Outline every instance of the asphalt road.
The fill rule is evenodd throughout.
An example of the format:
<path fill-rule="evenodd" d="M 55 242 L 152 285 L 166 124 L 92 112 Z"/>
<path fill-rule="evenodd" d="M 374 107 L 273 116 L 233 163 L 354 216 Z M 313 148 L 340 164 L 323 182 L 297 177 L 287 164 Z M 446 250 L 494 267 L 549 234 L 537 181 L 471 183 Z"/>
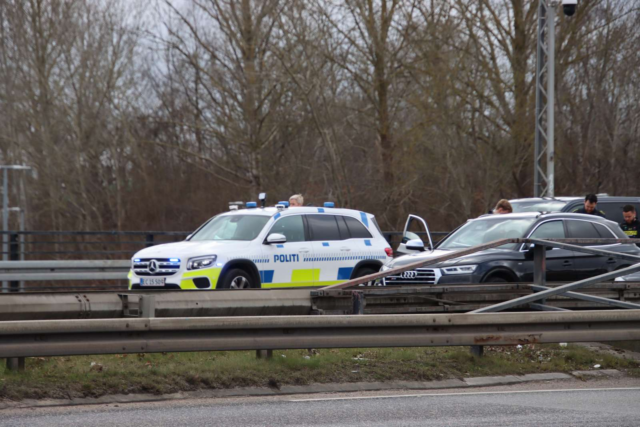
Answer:
<path fill-rule="evenodd" d="M 115 406 L 75 407 L 40 409 L 25 409 L 0 412 L 0 426 L 82 426 L 193 427 L 208 426 L 241 427 L 248 426 L 517 426 L 640 426 L 640 387 L 624 388 L 558 389 L 487 391 L 483 389 L 402 395 L 383 394 L 371 396 L 282 396 L 275 399 L 243 399 L 186 401 Z"/>

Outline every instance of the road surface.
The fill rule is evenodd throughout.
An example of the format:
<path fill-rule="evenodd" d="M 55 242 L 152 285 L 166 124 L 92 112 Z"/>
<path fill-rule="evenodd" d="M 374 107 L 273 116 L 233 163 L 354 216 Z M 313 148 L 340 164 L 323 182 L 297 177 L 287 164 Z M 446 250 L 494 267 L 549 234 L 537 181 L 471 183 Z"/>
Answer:
<path fill-rule="evenodd" d="M 174 427 L 183 426 L 195 427 L 296 426 L 454 426 L 458 427 L 475 426 L 640 426 L 640 387 L 637 382 L 593 381 L 581 384 L 568 382 L 472 389 L 417 393 L 397 392 L 382 392 L 363 394 L 286 396 L 259 398 L 212 399 L 207 400 L 160 402 L 141 404 L 99 405 L 95 406 L 8 410 L 0 411 L 0 426 L 50 427 L 55 426 L 79 427 L 98 426 Z"/>

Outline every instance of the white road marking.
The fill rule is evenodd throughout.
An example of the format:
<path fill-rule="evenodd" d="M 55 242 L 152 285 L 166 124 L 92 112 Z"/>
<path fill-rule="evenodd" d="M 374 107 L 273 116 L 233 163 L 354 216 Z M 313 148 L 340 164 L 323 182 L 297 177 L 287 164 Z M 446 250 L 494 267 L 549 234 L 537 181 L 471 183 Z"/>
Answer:
<path fill-rule="evenodd" d="M 384 399 L 397 398 L 420 397 L 449 396 L 488 395 L 526 393 L 548 393 L 571 392 L 596 391 L 640 391 L 640 387 L 631 387 L 627 388 L 603 388 L 581 389 L 573 389 L 527 390 L 505 391 L 481 392 L 455 393 L 436 393 L 422 394 L 400 395 L 368 396 L 345 397 L 327 398 L 303 399 L 292 399 L 291 402 L 303 402 L 326 401 L 349 400 L 372 399 Z"/>

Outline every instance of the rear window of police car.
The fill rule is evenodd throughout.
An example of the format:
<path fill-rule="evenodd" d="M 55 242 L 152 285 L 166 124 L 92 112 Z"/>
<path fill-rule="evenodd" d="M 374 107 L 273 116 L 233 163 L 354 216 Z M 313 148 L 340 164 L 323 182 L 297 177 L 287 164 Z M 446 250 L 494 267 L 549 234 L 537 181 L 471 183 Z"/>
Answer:
<path fill-rule="evenodd" d="M 307 218 L 310 230 L 311 240 L 315 241 L 326 240 L 345 240 L 351 238 L 371 238 L 372 236 L 362 223 L 355 219 L 350 217 L 327 215 L 308 215 Z"/>

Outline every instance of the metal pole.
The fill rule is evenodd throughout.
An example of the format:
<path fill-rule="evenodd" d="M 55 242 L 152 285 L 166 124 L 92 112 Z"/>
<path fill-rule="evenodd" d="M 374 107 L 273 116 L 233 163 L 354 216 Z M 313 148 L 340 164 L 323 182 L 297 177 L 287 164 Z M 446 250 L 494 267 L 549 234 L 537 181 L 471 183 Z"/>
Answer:
<path fill-rule="evenodd" d="M 556 8 L 552 6 L 547 9 L 547 23 L 548 27 L 547 32 L 547 54 L 548 58 L 547 63 L 547 151 L 547 190 L 546 195 L 549 197 L 554 197 L 554 125 L 555 89 L 555 22 Z"/>
<path fill-rule="evenodd" d="M 366 306 L 365 296 L 363 291 L 352 291 L 352 314 L 360 315 L 364 314 L 365 304 Z"/>
<path fill-rule="evenodd" d="M 534 189 L 533 193 L 534 197 L 541 197 L 544 192 L 542 187 L 543 183 L 546 179 L 541 168 L 541 159 L 544 153 L 546 140 L 546 135 L 543 129 L 543 118 L 545 111 L 544 104 L 546 95 L 544 90 L 543 83 L 544 74 L 546 71 L 546 56 L 544 40 L 546 27 L 546 14 L 547 6 L 545 0 L 540 0 L 538 11 L 537 50 L 536 88 L 535 131 L 534 160 Z"/>
<path fill-rule="evenodd" d="M 554 133 L 555 77 L 555 23 L 557 0 L 539 0 L 537 42 L 536 94 L 534 164 L 534 197 L 553 197 L 555 193 L 554 178 L 555 173 L 554 160 L 555 155 L 554 144 Z M 546 153 L 546 168 L 543 168 L 543 158 Z"/>
<path fill-rule="evenodd" d="M 25 238 L 24 234 L 19 234 L 19 252 L 20 250 L 19 259 L 20 261 L 24 261 L 25 244 L 23 243 L 25 242 L 24 238 Z M 19 214 L 20 215 L 19 222 L 19 231 L 24 233 L 25 229 L 25 218 L 26 214 L 24 209 L 20 209 Z M 19 281 L 19 292 L 24 292 L 24 281 Z"/>
<path fill-rule="evenodd" d="M 8 169 L 4 168 L 3 171 L 3 229 L 4 233 L 2 237 L 3 245 L 2 244 L 3 252 L 3 261 L 8 261 L 8 240 L 9 236 L 6 233 L 8 230 Z M 2 292 L 8 292 L 8 282 L 3 281 L 2 286 Z"/>

